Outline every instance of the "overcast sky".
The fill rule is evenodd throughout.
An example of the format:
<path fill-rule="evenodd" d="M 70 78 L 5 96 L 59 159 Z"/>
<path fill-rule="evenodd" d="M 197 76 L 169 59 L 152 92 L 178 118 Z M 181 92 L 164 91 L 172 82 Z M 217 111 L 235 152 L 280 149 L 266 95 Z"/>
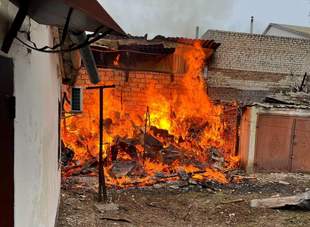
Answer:
<path fill-rule="evenodd" d="M 255 25 L 254 32 L 261 33 L 270 22 L 299 25 L 306 26 L 310 26 L 310 19 L 309 15 L 310 7 L 310 0 L 99 0 L 103 6 L 121 27 L 128 33 L 135 35 L 143 35 L 147 32 L 150 39 L 156 35 L 195 37 L 195 27 L 200 26 L 200 36 L 208 29 L 214 29 L 235 31 L 248 32 L 250 25 L 250 17 L 255 16 Z"/>

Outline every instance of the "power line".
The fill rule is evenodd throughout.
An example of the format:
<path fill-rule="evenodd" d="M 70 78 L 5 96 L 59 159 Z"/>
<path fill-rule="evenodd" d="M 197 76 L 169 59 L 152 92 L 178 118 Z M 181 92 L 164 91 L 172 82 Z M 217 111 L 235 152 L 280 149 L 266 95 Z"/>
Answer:
<path fill-rule="evenodd" d="M 46 48 L 37 48 L 35 44 L 30 39 L 30 42 L 34 45 L 32 46 L 30 45 L 18 37 L 15 38 L 24 45 L 33 50 L 46 53 L 56 53 L 69 52 L 80 49 L 93 43 L 104 37 L 112 31 L 112 29 L 107 30 L 109 31 L 105 31 L 105 32 L 98 35 L 96 33 L 90 34 L 92 35 L 87 35 L 87 40 L 86 38 L 85 42 L 78 44 L 74 44 L 69 47 L 70 48 L 58 50 L 53 50 L 56 48 L 52 47 L 49 47 L 50 50 L 46 50 Z M 102 28 L 101 26 L 99 30 Z M 59 45 L 58 43 L 56 46 Z"/>
<path fill-rule="evenodd" d="M 33 42 L 30 38 L 29 31 L 28 33 L 26 32 L 28 35 L 28 42 L 32 43 L 31 44 L 31 45 L 20 38 L 19 37 L 15 37 L 17 40 L 27 47 L 33 50 L 46 53 L 53 53 L 70 52 L 75 50 L 80 49 L 93 43 L 104 37 L 108 34 L 112 32 L 112 29 L 108 29 L 108 30 L 100 34 L 99 34 L 102 28 L 103 30 L 104 26 L 99 26 L 92 34 L 88 34 L 86 39 L 84 42 L 77 44 L 76 43 L 72 44 L 69 48 L 65 49 L 55 50 L 62 47 L 68 34 L 69 30 L 71 17 L 73 12 L 73 8 L 70 8 L 67 15 L 66 20 L 64 27 L 63 32 L 61 39 L 59 43 L 51 47 L 47 46 L 41 47 L 43 48 L 38 48 L 35 42 Z M 22 31 L 21 31 L 19 32 L 22 33 L 26 33 Z"/>

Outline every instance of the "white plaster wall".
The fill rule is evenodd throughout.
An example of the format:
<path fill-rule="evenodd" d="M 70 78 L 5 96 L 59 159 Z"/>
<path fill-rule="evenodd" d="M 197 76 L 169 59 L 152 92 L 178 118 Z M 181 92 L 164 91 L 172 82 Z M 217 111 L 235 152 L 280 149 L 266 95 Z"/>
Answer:
<path fill-rule="evenodd" d="M 241 168 L 242 168 L 246 169 L 247 165 L 248 156 L 249 144 L 250 129 L 251 121 L 250 123 L 251 117 L 251 113 L 250 109 L 245 109 L 247 110 L 243 111 L 239 129 L 240 130 L 239 133 L 240 136 L 239 141 L 239 153 L 241 161 Z"/>
<path fill-rule="evenodd" d="M 271 28 L 267 31 L 266 35 L 273 36 L 284 37 L 293 38 L 308 39 L 303 36 L 299 35 L 289 32 L 273 27 L 269 27 Z"/>
<path fill-rule="evenodd" d="M 15 144 L 14 182 L 15 184 L 15 227 L 51 227 L 55 225 L 55 220 L 57 211 L 60 192 L 60 171 L 58 167 L 58 102 L 60 91 L 60 80 L 58 76 L 58 56 L 54 54 L 46 54 L 33 51 L 30 54 L 22 44 L 15 40 L 8 56 L 13 58 L 14 62 L 14 93 L 16 97 Z M 52 45 L 52 35 L 49 27 L 40 25 L 31 20 L 31 27 L 27 18 L 23 29 L 30 29 L 31 33 L 31 39 L 39 45 L 37 46 Z M 16 8 L 9 3 L 8 11 L 14 15 Z M 5 4 L 6 0 L 0 0 L 0 6 Z"/>

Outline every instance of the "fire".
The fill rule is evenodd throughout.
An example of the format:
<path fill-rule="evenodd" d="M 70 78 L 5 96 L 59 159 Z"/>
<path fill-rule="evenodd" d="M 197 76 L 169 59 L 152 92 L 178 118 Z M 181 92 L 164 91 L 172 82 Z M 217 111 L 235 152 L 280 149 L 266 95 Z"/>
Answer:
<path fill-rule="evenodd" d="M 239 158 L 233 155 L 225 138 L 225 132 L 226 126 L 223 120 L 223 106 L 213 104 L 207 95 L 202 71 L 204 67 L 206 55 L 199 42 L 196 42 L 193 47 L 176 48 L 176 54 L 183 56 L 187 64 L 187 71 L 181 82 L 182 88 L 171 92 L 169 97 L 162 94 L 156 87 L 156 81 L 148 83 L 146 91 L 140 91 L 146 96 L 145 110 L 140 113 L 129 110 L 111 90 L 105 91 L 104 110 L 104 147 L 106 162 L 105 172 L 108 185 L 125 186 L 132 184 L 146 185 L 156 183 L 159 179 L 158 175 L 165 175 L 165 179 L 173 180 L 177 177 L 177 173 L 184 172 L 191 175 L 193 179 L 200 180 L 210 179 L 223 183 L 228 182 L 223 171 L 238 167 Z M 91 157 L 98 157 L 98 94 L 88 90 L 84 95 L 84 113 L 80 115 L 66 118 L 63 121 L 62 137 L 65 144 L 75 152 L 75 159 L 83 162 Z M 117 162 L 122 164 L 118 169 Z M 118 63 L 119 57 L 114 61 Z"/>
<path fill-rule="evenodd" d="M 120 58 L 120 54 L 118 54 L 113 62 L 114 67 L 115 66 L 119 66 Z"/>

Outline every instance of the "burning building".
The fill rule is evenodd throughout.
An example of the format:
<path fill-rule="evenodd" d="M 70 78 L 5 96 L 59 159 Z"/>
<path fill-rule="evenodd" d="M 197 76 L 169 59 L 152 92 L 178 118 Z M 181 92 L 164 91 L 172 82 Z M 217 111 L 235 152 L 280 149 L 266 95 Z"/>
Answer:
<path fill-rule="evenodd" d="M 115 89 L 106 90 L 104 101 L 104 147 L 106 162 L 106 174 L 109 184 L 120 186 L 154 184 L 161 177 L 166 179 L 184 172 L 198 179 L 212 179 L 223 183 L 230 180 L 224 173 L 236 167 L 241 157 L 241 167 L 249 172 L 258 171 L 282 171 L 305 172 L 309 171 L 309 160 L 303 158 L 308 146 L 302 124 L 308 125 L 309 110 L 307 101 L 308 83 L 308 40 L 218 31 L 208 31 L 204 36 L 205 40 L 193 40 L 182 38 L 167 38 L 158 36 L 151 40 L 141 37 L 122 39 L 115 37 L 101 40 L 92 47 L 101 78 L 100 85 L 116 85 Z M 84 163 L 98 155 L 98 94 L 85 89 L 91 85 L 85 70 L 81 70 L 78 76 L 68 80 L 76 87 L 83 88 L 83 111 L 79 113 L 70 113 L 70 106 L 67 107 L 63 124 L 63 136 L 65 145 L 75 153 L 74 160 Z M 278 157 L 276 160 L 269 157 L 269 152 Z M 280 123 L 287 131 L 279 130 Z M 69 170 L 68 175 L 76 172 Z M 286 145 L 278 141 L 287 141 Z"/>
<path fill-rule="evenodd" d="M 98 41 L 92 48 L 99 70 L 101 81 L 98 85 L 115 85 L 115 88 L 104 90 L 103 119 L 104 141 L 103 145 L 105 164 L 105 175 L 108 184 L 121 187 L 154 184 L 159 180 L 164 181 L 174 180 L 184 173 L 198 180 L 213 180 L 223 183 L 229 182 L 224 172 L 237 167 L 239 159 L 236 154 L 236 139 L 237 127 L 236 123 L 237 105 L 232 102 L 228 104 L 215 103 L 208 97 L 205 81 L 206 69 L 211 57 L 220 44 L 210 40 L 193 40 L 182 38 L 167 38 L 158 36 L 151 40 L 140 37 L 121 39 L 114 37 Z M 78 173 L 97 174 L 90 168 L 85 169 L 84 166 L 95 165 L 99 146 L 99 97 L 98 92 L 86 89 L 91 85 L 86 72 L 83 68 L 76 77 L 66 78 L 69 83 L 65 96 L 69 98 L 72 88 L 71 106 L 64 102 L 64 118 L 62 122 L 62 138 L 67 151 L 74 153 L 73 162 L 77 168 L 65 167 L 64 176 Z M 71 111 L 75 102 L 74 91 L 83 96 L 77 95 L 79 107 L 83 106 L 81 112 Z"/>

